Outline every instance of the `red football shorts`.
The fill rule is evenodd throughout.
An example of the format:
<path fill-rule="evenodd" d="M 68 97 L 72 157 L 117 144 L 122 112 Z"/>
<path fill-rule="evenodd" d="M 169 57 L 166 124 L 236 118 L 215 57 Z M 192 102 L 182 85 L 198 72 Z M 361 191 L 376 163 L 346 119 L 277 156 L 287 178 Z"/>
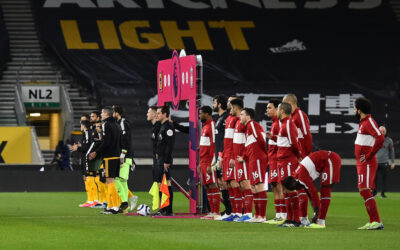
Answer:
<path fill-rule="evenodd" d="M 282 183 L 285 178 L 293 175 L 298 165 L 298 162 L 297 158 L 287 158 L 283 159 L 278 159 L 277 167 L 278 169 L 279 179 L 279 183 Z"/>
<path fill-rule="evenodd" d="M 206 166 L 202 165 L 204 166 L 201 166 L 201 170 L 202 180 L 203 185 L 207 185 L 217 183 L 216 171 L 211 171 L 211 174 L 207 173 L 207 167 L 209 167 L 208 165 Z"/>
<path fill-rule="evenodd" d="M 269 164 L 269 178 L 268 183 L 277 183 L 279 180 L 279 173 L 277 163 L 277 161 L 270 161 Z"/>
<path fill-rule="evenodd" d="M 235 163 L 236 176 L 236 180 L 238 183 L 245 180 L 249 180 L 249 178 L 251 174 L 250 170 L 247 165 L 246 162 L 241 162 L 241 163 L 236 160 Z"/>
<path fill-rule="evenodd" d="M 265 175 L 267 167 L 267 163 L 268 164 L 266 159 L 255 159 L 249 161 L 249 166 L 251 173 L 250 179 L 251 183 L 251 185 L 255 185 L 260 183 L 264 183 L 265 181 Z"/>
<path fill-rule="evenodd" d="M 223 169 L 223 180 L 226 181 L 234 180 L 236 179 L 235 176 L 236 175 L 235 168 L 230 168 L 229 165 L 230 158 L 223 158 L 223 163 L 222 161 Z"/>
<path fill-rule="evenodd" d="M 373 157 L 370 161 L 362 163 L 357 161 L 358 186 L 358 188 L 367 188 L 374 189 L 375 187 L 375 179 L 377 168 L 377 158 Z"/>

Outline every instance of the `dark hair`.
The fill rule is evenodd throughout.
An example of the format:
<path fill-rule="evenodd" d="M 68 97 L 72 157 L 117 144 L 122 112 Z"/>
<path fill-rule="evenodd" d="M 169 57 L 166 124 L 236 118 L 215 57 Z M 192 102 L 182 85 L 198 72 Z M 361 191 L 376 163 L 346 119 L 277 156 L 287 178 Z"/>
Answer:
<path fill-rule="evenodd" d="M 255 119 L 254 118 L 256 114 L 255 110 L 251 108 L 244 108 L 243 110 L 245 111 L 248 116 L 250 116 L 251 119 Z"/>
<path fill-rule="evenodd" d="M 90 121 L 88 120 L 84 120 L 79 123 L 82 125 L 87 129 L 89 129 L 91 125 Z"/>
<path fill-rule="evenodd" d="M 105 107 L 104 107 L 101 109 L 105 111 L 105 113 L 107 113 L 111 118 L 113 114 L 113 109 L 111 107 L 107 106 Z"/>
<path fill-rule="evenodd" d="M 113 112 L 117 113 L 122 116 L 123 116 L 123 108 L 119 105 L 113 105 L 112 108 L 113 108 Z"/>
<path fill-rule="evenodd" d="M 270 101 L 268 102 L 273 104 L 275 108 L 279 108 L 278 107 L 281 102 L 282 101 L 276 98 L 273 98 L 269 100 Z"/>
<path fill-rule="evenodd" d="M 237 99 L 230 100 L 232 101 L 230 102 L 232 106 L 237 106 L 241 109 L 243 109 L 244 103 L 243 105 L 243 100 L 239 98 L 235 98 Z"/>
<path fill-rule="evenodd" d="M 290 115 L 292 111 L 292 107 L 289 103 L 283 102 L 279 104 L 281 109 L 283 110 L 286 115 Z"/>
<path fill-rule="evenodd" d="M 157 111 L 158 107 L 154 105 L 153 105 L 148 108 L 152 109 L 155 113 Z"/>
<path fill-rule="evenodd" d="M 168 118 L 170 114 L 170 110 L 169 106 L 162 106 L 157 108 L 161 109 L 161 113 L 163 114 L 167 114 L 166 115 Z"/>
<path fill-rule="evenodd" d="M 232 95 L 228 98 L 239 98 L 239 97 L 235 95 Z"/>
<path fill-rule="evenodd" d="M 355 100 L 355 107 L 357 110 L 361 110 L 362 113 L 367 114 L 371 114 L 372 106 L 371 101 L 364 97 L 360 97 Z"/>
<path fill-rule="evenodd" d="M 90 118 L 90 116 L 88 114 L 84 114 L 80 116 L 83 117 L 85 117 L 88 121 Z"/>
<path fill-rule="evenodd" d="M 200 111 L 204 112 L 202 113 L 208 113 L 206 114 L 212 115 L 212 108 L 209 106 L 202 106 L 200 109 Z"/>
<path fill-rule="evenodd" d="M 291 191 L 295 189 L 296 189 L 296 185 L 297 183 L 295 178 L 291 176 L 286 177 L 283 181 L 282 184 L 286 189 L 287 189 Z"/>
<path fill-rule="evenodd" d="M 91 114 L 96 114 L 97 117 L 100 117 L 100 112 L 98 111 L 92 111 Z"/>
<path fill-rule="evenodd" d="M 221 109 L 226 110 L 227 108 L 228 97 L 224 95 L 216 95 L 213 100 L 216 100 L 217 102 L 217 104 L 221 104 Z"/>

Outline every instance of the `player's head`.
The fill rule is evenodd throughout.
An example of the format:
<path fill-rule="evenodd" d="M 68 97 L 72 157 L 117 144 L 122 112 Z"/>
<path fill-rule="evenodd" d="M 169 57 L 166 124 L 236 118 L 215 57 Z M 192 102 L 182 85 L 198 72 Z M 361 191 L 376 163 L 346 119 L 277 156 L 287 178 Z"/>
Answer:
<path fill-rule="evenodd" d="M 161 106 L 163 107 L 158 107 L 157 112 L 157 121 L 163 122 L 169 119 L 170 111 L 169 107 L 167 106 Z"/>
<path fill-rule="evenodd" d="M 240 116 L 241 125 L 242 124 L 246 124 L 251 120 L 253 120 L 255 116 L 255 112 L 254 109 L 249 108 L 245 108 L 241 111 Z"/>
<path fill-rule="evenodd" d="M 283 102 L 289 103 L 292 107 L 292 112 L 296 111 L 295 110 L 298 106 L 298 101 L 297 97 L 293 94 L 288 94 L 286 95 L 285 95 L 282 101 Z"/>
<path fill-rule="evenodd" d="M 202 123 L 204 123 L 208 120 L 212 118 L 212 110 L 210 106 L 202 106 L 199 110 L 199 117 Z"/>
<path fill-rule="evenodd" d="M 229 97 L 227 103 L 227 107 L 230 112 L 232 108 L 231 104 L 231 101 L 238 98 L 237 96 L 233 95 Z"/>
<path fill-rule="evenodd" d="M 93 123 L 94 123 L 100 120 L 100 112 L 98 111 L 92 111 L 90 115 L 90 122 Z"/>
<path fill-rule="evenodd" d="M 90 121 L 88 120 L 84 120 L 80 122 L 81 126 L 81 131 L 85 131 L 89 129 L 91 125 Z"/>
<path fill-rule="evenodd" d="M 243 109 L 243 100 L 239 98 L 237 98 L 230 101 L 231 108 L 232 106 L 231 111 L 232 115 L 235 116 L 239 117 L 240 115 L 240 113 Z"/>
<path fill-rule="evenodd" d="M 107 106 L 103 108 L 101 114 L 101 120 L 103 121 L 108 118 L 111 117 L 112 117 L 113 113 L 113 111 L 111 107 Z"/>
<path fill-rule="evenodd" d="M 118 120 L 122 118 L 121 117 L 123 116 L 123 108 L 119 105 L 114 105 L 112 106 L 113 112 L 113 117 Z"/>
<path fill-rule="evenodd" d="M 354 105 L 354 109 L 355 115 L 357 119 L 361 119 L 362 114 L 366 115 L 371 114 L 372 106 L 371 101 L 364 97 L 360 97 L 356 99 Z"/>
<path fill-rule="evenodd" d="M 154 106 L 150 106 L 147 112 L 147 121 L 156 121 L 157 107 L 158 106 L 156 106 L 152 105 Z"/>
<path fill-rule="evenodd" d="M 96 122 L 95 125 L 96 130 L 100 136 L 102 133 L 102 123 L 100 122 Z"/>
<path fill-rule="evenodd" d="M 278 105 L 278 107 L 277 114 L 279 119 L 283 119 L 288 116 L 292 113 L 292 107 L 289 103 L 283 102 Z"/>
<path fill-rule="evenodd" d="M 287 176 L 283 181 L 282 184 L 286 189 L 291 191 L 300 189 L 304 188 L 300 183 L 300 182 L 295 179 L 295 178 L 291 176 Z"/>
<path fill-rule="evenodd" d="M 271 99 L 270 99 L 268 104 L 267 107 L 266 112 L 267 110 L 267 116 L 271 118 L 277 116 L 277 111 L 278 107 L 281 102 L 279 99 L 273 98 Z"/>
<path fill-rule="evenodd" d="M 382 126 L 380 126 L 379 129 L 384 136 L 388 135 L 387 134 L 387 132 L 386 127 Z"/>
<path fill-rule="evenodd" d="M 88 114 L 85 114 L 81 116 L 80 121 L 87 120 L 89 121 L 90 118 Z"/>
<path fill-rule="evenodd" d="M 216 95 L 213 100 L 213 111 L 218 112 L 221 110 L 226 110 L 227 108 L 228 97 L 224 95 Z"/>

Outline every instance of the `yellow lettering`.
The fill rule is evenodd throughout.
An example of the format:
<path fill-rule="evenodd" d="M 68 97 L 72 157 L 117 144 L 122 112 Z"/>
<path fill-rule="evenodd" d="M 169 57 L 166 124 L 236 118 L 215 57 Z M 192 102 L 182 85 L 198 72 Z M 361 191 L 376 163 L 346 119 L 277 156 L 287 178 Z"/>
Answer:
<path fill-rule="evenodd" d="M 230 41 L 233 50 L 249 50 L 249 48 L 246 40 L 243 33 L 242 29 L 245 28 L 255 28 L 255 25 L 253 21 L 209 21 L 208 23 L 210 28 L 225 28 L 225 30 Z"/>
<path fill-rule="evenodd" d="M 161 33 L 141 33 L 140 36 L 143 39 L 147 40 L 147 42 L 141 42 L 137 33 L 136 28 L 149 28 L 150 26 L 149 21 L 127 21 L 120 24 L 119 28 L 121 35 L 123 41 L 126 46 L 133 48 L 146 50 L 157 49 L 161 48 L 165 46 L 165 42 Z"/>
<path fill-rule="evenodd" d="M 197 50 L 214 50 L 212 45 L 206 28 L 203 21 L 188 21 L 189 29 L 185 30 L 179 30 L 176 21 L 161 21 L 160 23 L 169 48 L 172 49 L 184 49 L 185 47 L 182 38 L 185 37 L 191 37 L 194 41 Z"/>
<path fill-rule="evenodd" d="M 94 42 L 83 42 L 80 33 L 76 20 L 61 20 L 60 23 L 63 34 L 67 49 L 99 49 L 99 47 L 98 43 Z"/>
<path fill-rule="evenodd" d="M 104 49 L 121 49 L 121 47 L 119 39 L 117 32 L 115 28 L 114 21 L 110 20 L 98 20 L 97 23 L 99 31 L 102 41 Z"/>

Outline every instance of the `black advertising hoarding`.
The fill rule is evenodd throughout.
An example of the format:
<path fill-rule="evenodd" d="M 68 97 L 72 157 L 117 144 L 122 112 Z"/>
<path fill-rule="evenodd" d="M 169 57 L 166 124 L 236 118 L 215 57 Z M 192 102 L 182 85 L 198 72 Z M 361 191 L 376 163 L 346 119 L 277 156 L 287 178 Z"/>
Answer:
<path fill-rule="evenodd" d="M 1 70 L 3 70 L 5 66 L 5 64 L 9 57 L 9 38 L 8 33 L 6 29 L 4 21 L 3 16 L 2 8 L 0 6 L 0 77 L 1 75 Z"/>
<path fill-rule="evenodd" d="M 352 158 L 357 122 L 354 118 L 352 108 L 355 98 L 363 94 L 374 102 L 374 116 L 379 124 L 385 123 L 392 138 L 398 142 L 400 133 L 398 127 L 400 110 L 399 106 L 400 32 L 394 13 L 386 1 L 375 0 L 353 1 L 297 1 L 257 0 L 216 1 L 212 0 L 194 1 L 190 0 L 106 1 L 81 1 L 43 0 L 34 2 L 39 29 L 43 40 L 48 47 L 78 79 L 80 83 L 91 89 L 101 105 L 121 104 L 126 110 L 127 117 L 133 124 L 133 142 L 137 156 L 151 157 L 150 125 L 146 120 L 147 105 L 156 104 L 157 82 L 156 67 L 159 60 L 170 58 L 174 49 L 185 49 L 188 54 L 202 54 L 204 62 L 204 89 L 203 104 L 212 106 L 212 96 L 217 94 L 238 95 L 244 98 L 245 106 L 256 108 L 258 121 L 266 127 L 269 123 L 265 115 L 265 107 L 270 97 L 281 97 L 287 93 L 295 93 L 303 110 L 309 115 L 313 137 L 314 150 L 325 149 L 336 151 L 344 158 Z M 179 135 L 174 156 L 187 157 L 187 135 Z M 184 121 L 189 116 L 187 111 L 172 112 L 172 118 Z"/>

